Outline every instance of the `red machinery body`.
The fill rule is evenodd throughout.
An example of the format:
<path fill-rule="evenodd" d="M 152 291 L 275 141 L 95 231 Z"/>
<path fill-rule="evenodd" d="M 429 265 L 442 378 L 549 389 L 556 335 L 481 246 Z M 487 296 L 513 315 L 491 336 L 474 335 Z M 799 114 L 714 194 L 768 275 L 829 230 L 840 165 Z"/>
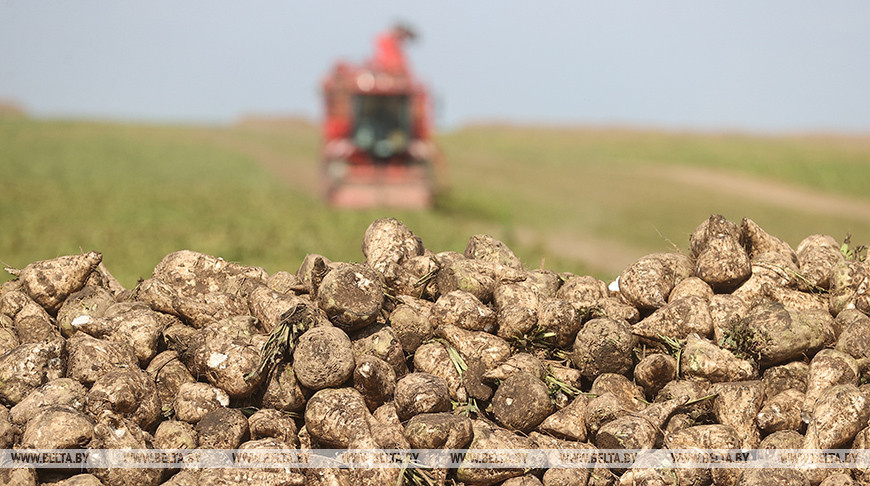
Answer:
<path fill-rule="evenodd" d="M 424 86 L 413 77 L 404 62 L 400 42 L 381 36 L 378 40 L 376 56 L 361 66 L 339 61 L 322 82 L 325 110 L 321 155 L 322 175 L 325 182 L 324 194 L 330 204 L 337 207 L 379 207 L 424 208 L 431 206 L 434 188 L 433 162 L 436 156 L 436 148 L 431 139 L 431 123 L 428 94 Z"/>

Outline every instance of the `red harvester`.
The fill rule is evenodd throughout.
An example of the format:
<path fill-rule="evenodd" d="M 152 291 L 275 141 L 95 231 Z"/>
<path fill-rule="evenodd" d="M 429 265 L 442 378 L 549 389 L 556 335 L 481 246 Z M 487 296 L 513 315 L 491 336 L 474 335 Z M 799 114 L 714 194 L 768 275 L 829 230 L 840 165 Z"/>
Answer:
<path fill-rule="evenodd" d="M 405 61 L 402 49 L 402 42 L 415 36 L 407 27 L 396 27 L 377 38 L 375 57 L 360 66 L 338 61 L 322 83 L 326 114 L 323 126 L 323 143 L 321 151 L 322 176 L 325 182 L 324 194 L 328 202 L 335 207 L 365 208 L 370 207 L 426 208 L 432 204 L 435 181 L 433 166 L 439 153 L 432 140 L 428 91 L 411 73 Z"/>

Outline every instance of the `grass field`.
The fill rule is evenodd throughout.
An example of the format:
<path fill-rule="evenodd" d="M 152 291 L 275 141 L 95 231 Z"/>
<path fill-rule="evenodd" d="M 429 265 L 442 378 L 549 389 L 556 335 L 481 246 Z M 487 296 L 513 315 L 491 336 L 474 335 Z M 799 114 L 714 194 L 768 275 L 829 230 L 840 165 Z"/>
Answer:
<path fill-rule="evenodd" d="M 93 249 L 103 253 L 106 266 L 128 287 L 147 275 L 165 254 L 185 247 L 274 271 L 295 271 L 305 254 L 317 252 L 336 260 L 361 261 L 360 237 L 373 218 L 390 215 L 405 221 L 433 251 L 463 250 L 469 235 L 487 232 L 507 242 L 527 265 L 612 278 L 622 267 L 649 252 L 685 249 L 689 232 L 714 211 L 738 222 L 745 215 L 793 245 L 811 233 L 828 233 L 840 241 L 849 232 L 856 243 L 870 242 L 870 136 L 753 136 L 741 134 L 671 133 L 645 130 L 477 125 L 439 135 L 439 142 L 446 158 L 448 188 L 432 211 L 416 212 L 382 210 L 338 211 L 325 207 L 317 197 L 317 129 L 304 121 L 249 122 L 231 126 L 163 126 L 58 120 L 35 120 L 17 116 L 0 117 L 0 263 L 19 268 L 32 261 Z"/>

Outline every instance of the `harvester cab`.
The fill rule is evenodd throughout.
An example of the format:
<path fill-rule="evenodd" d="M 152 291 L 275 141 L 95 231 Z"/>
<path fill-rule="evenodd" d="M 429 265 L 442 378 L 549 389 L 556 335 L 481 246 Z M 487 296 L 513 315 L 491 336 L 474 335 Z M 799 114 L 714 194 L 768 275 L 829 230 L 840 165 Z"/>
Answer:
<path fill-rule="evenodd" d="M 360 66 L 339 61 L 322 82 L 325 107 L 321 159 L 325 199 L 334 207 L 377 207 L 426 208 L 431 206 L 434 189 L 433 165 L 437 150 L 431 138 L 431 124 L 428 93 L 407 67 L 401 47 L 402 43 L 410 34 L 406 28 L 395 28 L 377 39 L 375 57 Z"/>

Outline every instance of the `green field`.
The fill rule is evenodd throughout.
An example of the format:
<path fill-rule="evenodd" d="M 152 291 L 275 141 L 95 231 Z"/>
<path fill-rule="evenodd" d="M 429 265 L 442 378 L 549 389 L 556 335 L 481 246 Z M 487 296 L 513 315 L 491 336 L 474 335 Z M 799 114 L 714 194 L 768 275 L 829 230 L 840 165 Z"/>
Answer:
<path fill-rule="evenodd" d="M 91 249 L 103 252 L 105 265 L 127 286 L 148 275 L 163 255 L 185 247 L 268 269 L 295 271 L 305 254 L 315 252 L 336 260 L 361 261 L 360 243 L 364 230 L 375 217 L 394 216 L 404 221 L 433 251 L 463 250 L 469 235 L 488 232 L 509 244 L 528 267 L 540 267 L 611 278 L 623 267 L 646 253 L 686 248 L 689 233 L 711 213 L 721 213 L 735 221 L 747 216 L 793 245 L 811 233 L 827 233 L 840 240 L 850 232 L 855 243 L 870 242 L 870 136 L 753 136 L 742 134 L 671 133 L 647 130 L 506 126 L 471 126 L 438 136 L 448 166 L 445 181 L 449 188 L 430 212 L 379 210 L 339 211 L 326 208 L 317 196 L 318 129 L 302 121 L 247 122 L 232 126 L 166 126 L 0 117 L 0 263 L 19 268 L 32 261 Z"/>

